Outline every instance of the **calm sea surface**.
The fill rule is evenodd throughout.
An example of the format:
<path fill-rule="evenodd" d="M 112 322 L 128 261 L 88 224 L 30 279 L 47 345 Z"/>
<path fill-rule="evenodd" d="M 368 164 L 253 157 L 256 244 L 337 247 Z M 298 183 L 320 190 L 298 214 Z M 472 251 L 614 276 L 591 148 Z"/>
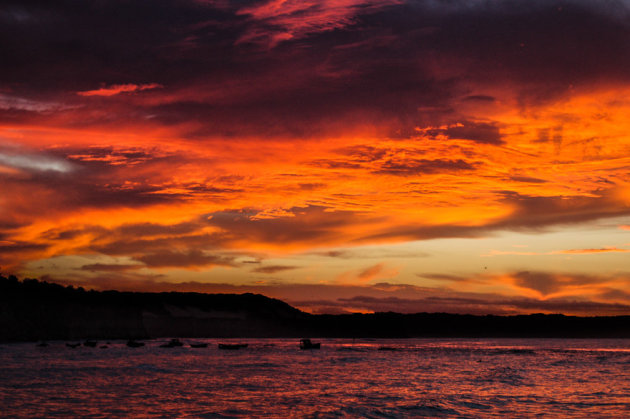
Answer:
<path fill-rule="evenodd" d="M 165 340 L 146 341 L 146 347 L 134 349 L 126 347 L 122 341 L 112 341 L 107 348 L 67 348 L 64 342 L 51 342 L 49 347 L 39 348 L 32 344 L 0 344 L 0 417 L 200 417 L 213 418 L 236 417 L 530 417 L 630 417 L 630 340 L 494 339 L 335 340 L 321 339 L 322 349 L 300 351 L 295 339 L 239 340 L 250 344 L 248 348 L 234 351 L 218 350 L 217 343 L 231 340 L 201 339 L 193 342 L 207 342 L 208 348 L 159 348 Z M 383 347 L 396 350 L 378 350 Z"/>

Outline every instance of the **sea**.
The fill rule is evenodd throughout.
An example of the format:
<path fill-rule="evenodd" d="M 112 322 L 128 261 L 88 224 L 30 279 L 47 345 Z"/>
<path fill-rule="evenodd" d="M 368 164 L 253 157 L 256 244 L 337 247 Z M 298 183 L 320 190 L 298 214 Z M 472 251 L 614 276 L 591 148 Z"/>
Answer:
<path fill-rule="evenodd" d="M 35 343 L 0 343 L 0 416 L 13 418 L 56 417 L 112 417 L 287 418 L 336 418 L 341 417 L 380 418 L 444 417 L 451 418 L 520 418 L 543 417 L 574 418 L 630 418 L 630 340 L 532 339 L 313 339 L 321 344 L 321 350 L 300 350 L 298 339 L 182 339 L 183 347 L 161 348 L 168 339 L 147 340 L 144 347 L 130 348 L 122 341 L 99 341 L 96 347 L 67 347 L 65 341 L 51 341 L 47 347 L 37 347 Z M 236 350 L 220 350 L 217 343 L 247 343 L 249 347 Z M 208 343 L 207 348 L 191 348 L 189 343 Z"/>

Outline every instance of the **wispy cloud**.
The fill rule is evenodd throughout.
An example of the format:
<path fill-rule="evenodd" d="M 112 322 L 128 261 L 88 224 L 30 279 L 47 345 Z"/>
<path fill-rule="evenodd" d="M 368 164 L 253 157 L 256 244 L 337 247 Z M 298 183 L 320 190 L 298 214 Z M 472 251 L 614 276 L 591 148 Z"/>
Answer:
<path fill-rule="evenodd" d="M 511 255 L 514 256 L 534 256 L 555 255 L 568 254 L 572 255 L 587 254 L 616 253 L 621 253 L 630 252 L 630 250 L 616 247 L 605 247 L 601 248 L 570 249 L 568 249 L 543 252 L 506 251 L 498 250 L 492 250 L 485 254 L 481 255 L 482 257 L 501 256 Z"/>
<path fill-rule="evenodd" d="M 559 250 L 561 251 L 550 252 L 553 254 L 588 254 L 609 253 L 621 253 L 630 252 L 628 249 L 623 249 L 615 247 L 606 247 L 604 248 L 577 249 Z"/>
<path fill-rule="evenodd" d="M 102 87 L 98 89 L 92 90 L 76 92 L 79 96 L 103 96 L 107 97 L 117 95 L 123 93 L 128 93 L 137 92 L 145 90 L 154 89 L 164 87 L 161 85 L 156 83 L 142 84 L 124 84 L 112 85 L 108 87 Z"/>
<path fill-rule="evenodd" d="M 310 34 L 324 32 L 345 27 L 355 22 L 355 16 L 359 13 L 369 13 L 389 5 L 400 4 L 401 0 L 382 0 L 376 1 L 354 0 L 323 0 L 319 1 L 307 0 L 270 0 L 239 9 L 238 14 L 249 16 L 261 24 L 253 27 L 237 42 L 264 42 L 271 48 L 283 41 L 299 39 Z"/>
<path fill-rule="evenodd" d="M 17 110 L 43 113 L 70 109 L 73 107 L 56 101 L 37 100 L 25 98 L 24 97 L 12 96 L 0 93 L 0 110 Z"/>
<path fill-rule="evenodd" d="M 298 266 L 276 265 L 270 265 L 266 266 L 263 266 L 255 268 L 252 272 L 258 273 L 269 274 L 274 274 L 280 272 L 297 269 L 299 268 Z"/>
<path fill-rule="evenodd" d="M 367 268 L 362 271 L 358 273 L 358 279 L 363 282 L 368 282 L 374 279 L 380 275 L 384 269 L 384 263 L 380 263 L 373 266 Z"/>
<path fill-rule="evenodd" d="M 65 173 L 70 172 L 77 167 L 67 160 L 42 153 L 31 152 L 17 147 L 0 147 L 0 166 L 3 165 L 14 168 L 28 170 L 44 172 L 48 171 Z"/>

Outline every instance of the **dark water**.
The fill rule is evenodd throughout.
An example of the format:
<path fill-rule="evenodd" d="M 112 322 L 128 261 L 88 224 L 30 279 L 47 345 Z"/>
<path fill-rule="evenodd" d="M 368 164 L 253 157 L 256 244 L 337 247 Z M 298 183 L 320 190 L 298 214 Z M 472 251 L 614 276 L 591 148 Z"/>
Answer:
<path fill-rule="evenodd" d="M 428 339 L 406 340 L 322 340 L 322 350 L 300 351 L 296 340 L 241 340 L 250 344 L 248 348 L 235 351 L 217 350 L 218 340 L 201 340 L 209 343 L 209 348 L 158 348 L 163 341 L 148 341 L 146 347 L 134 349 L 126 347 L 123 342 L 111 342 L 108 348 L 66 348 L 64 342 L 51 342 L 48 348 L 38 348 L 33 344 L 0 344 L 0 415 L 7 417 L 201 417 L 212 418 L 235 417 L 530 417 L 630 417 L 630 340 L 498 340 Z M 378 350 L 385 346 L 392 350 Z"/>

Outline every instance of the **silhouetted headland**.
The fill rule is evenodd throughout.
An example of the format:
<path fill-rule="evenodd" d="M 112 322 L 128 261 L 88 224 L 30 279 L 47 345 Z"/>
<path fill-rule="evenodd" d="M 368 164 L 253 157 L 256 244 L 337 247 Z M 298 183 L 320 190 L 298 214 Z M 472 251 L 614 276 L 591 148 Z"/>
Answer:
<path fill-rule="evenodd" d="M 419 337 L 570 337 L 593 338 L 630 338 L 630 316 L 583 317 L 539 314 L 507 316 L 483 316 L 435 313 L 401 314 L 392 312 L 367 314 L 315 315 L 303 312 L 279 300 L 252 293 L 240 294 L 162 293 L 104 291 L 85 290 L 31 279 L 19 281 L 15 276 L 5 277 L 0 275 L 0 341 L 42 341 L 62 339 L 73 340 L 125 339 L 129 340 L 165 337 L 296 337 L 400 338 Z"/>

